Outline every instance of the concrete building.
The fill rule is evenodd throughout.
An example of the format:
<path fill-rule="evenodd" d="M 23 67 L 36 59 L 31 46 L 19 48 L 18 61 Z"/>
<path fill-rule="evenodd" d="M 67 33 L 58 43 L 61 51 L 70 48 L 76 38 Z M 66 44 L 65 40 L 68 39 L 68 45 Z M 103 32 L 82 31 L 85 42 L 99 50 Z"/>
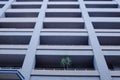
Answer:
<path fill-rule="evenodd" d="M 17 70 L 24 76 L 25 80 L 120 80 L 120 0 L 42 0 L 0 0 L 0 70 Z M 66 57 L 70 57 L 71 63 L 68 68 L 64 68 L 61 64 L 61 60 Z M 21 80 L 13 76 L 7 76 L 0 73 L 0 79 L 1 80 Z M 3 75 L 5 79 L 1 78 Z"/>

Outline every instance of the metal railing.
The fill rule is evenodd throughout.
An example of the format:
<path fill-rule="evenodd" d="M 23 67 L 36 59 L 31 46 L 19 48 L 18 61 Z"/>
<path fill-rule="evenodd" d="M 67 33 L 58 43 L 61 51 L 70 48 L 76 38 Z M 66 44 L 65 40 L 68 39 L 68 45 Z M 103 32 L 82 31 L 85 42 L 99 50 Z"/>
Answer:
<path fill-rule="evenodd" d="M 17 70 L 0 70 L 0 74 L 3 74 L 1 73 L 6 74 L 16 74 L 19 78 L 21 80 L 25 80 L 25 79 L 21 73 Z"/>

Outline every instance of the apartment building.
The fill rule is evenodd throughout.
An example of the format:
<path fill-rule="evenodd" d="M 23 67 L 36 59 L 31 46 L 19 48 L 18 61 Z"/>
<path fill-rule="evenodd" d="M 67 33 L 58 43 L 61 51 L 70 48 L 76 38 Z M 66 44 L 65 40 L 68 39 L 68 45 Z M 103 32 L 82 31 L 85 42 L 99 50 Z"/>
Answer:
<path fill-rule="evenodd" d="M 0 80 L 120 80 L 120 0 L 0 0 Z M 63 59 L 64 59 L 63 64 L 67 59 L 69 64 L 66 68 L 65 65 L 61 65 Z"/>

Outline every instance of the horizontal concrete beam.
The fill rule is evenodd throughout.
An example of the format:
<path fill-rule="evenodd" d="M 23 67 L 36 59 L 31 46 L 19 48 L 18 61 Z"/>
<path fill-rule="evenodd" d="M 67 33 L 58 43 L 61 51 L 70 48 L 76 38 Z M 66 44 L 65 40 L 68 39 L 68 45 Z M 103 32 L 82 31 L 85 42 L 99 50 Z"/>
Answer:
<path fill-rule="evenodd" d="M 82 55 L 85 56 L 85 55 L 88 56 L 93 56 L 92 49 L 91 51 L 89 50 L 90 51 L 82 50 L 61 50 L 57 49 L 59 50 L 37 50 L 36 55 L 75 55 L 82 56 Z M 56 53 L 57 53 L 58 54 L 56 54 Z"/>
<path fill-rule="evenodd" d="M 81 12 L 81 10 L 79 9 L 69 9 L 71 8 L 65 9 L 58 8 L 60 9 L 58 9 L 54 8 L 56 9 L 49 8 L 51 9 L 47 9 L 46 12 L 74 12 L 72 13 L 77 12 Z"/>
<path fill-rule="evenodd" d="M 120 71 L 110 71 L 111 75 L 111 76 L 116 77 L 114 76 L 118 77 L 119 76 L 120 78 Z"/>
<path fill-rule="evenodd" d="M 27 50 L 22 50 L 10 49 L 6 48 L 8 49 L 0 49 L 0 54 L 16 54 L 21 55 L 19 54 L 25 55 Z"/>
<path fill-rule="evenodd" d="M 72 23 L 77 22 L 84 22 L 83 18 L 65 18 L 63 17 L 59 18 L 55 17 L 57 18 L 46 18 L 45 17 L 44 22 L 74 22 Z"/>
<path fill-rule="evenodd" d="M 41 10 L 39 9 L 10 9 L 6 10 L 6 14 L 7 13 L 9 12 L 10 13 L 19 13 L 32 12 L 39 12 Z"/>
<path fill-rule="evenodd" d="M 63 70 L 64 71 L 60 70 L 33 70 L 31 74 L 31 76 L 41 76 L 45 75 L 43 76 L 47 75 L 51 75 L 52 77 L 52 75 L 56 75 L 59 76 L 57 75 L 62 76 L 62 75 L 69 76 L 99 76 L 99 72 L 97 71 L 89 71 L 91 70 L 85 71 L 80 70 L 82 71 L 75 71 L 77 70 L 71 71 L 69 71 L 65 70 L 67 71 Z M 111 75 L 112 76 L 116 77 L 120 76 L 120 71 L 110 71 Z M 51 73 L 52 71 L 52 74 Z"/>
<path fill-rule="evenodd" d="M 41 33 L 41 36 L 88 36 L 88 34 L 86 33 L 60 33 L 60 34 L 57 32 L 48 32 L 46 33 Z"/>
<path fill-rule="evenodd" d="M 9 28 L 2 28 L 1 27 L 0 32 L 3 32 L 3 35 L 5 31 L 5 33 L 10 32 L 18 32 L 16 33 L 21 32 L 31 32 L 35 29 L 21 29 Z"/>
<path fill-rule="evenodd" d="M 92 22 L 120 22 L 120 18 L 119 17 L 115 18 L 117 17 L 111 17 L 113 18 L 109 17 L 110 18 L 100 17 L 102 18 L 98 17 L 92 18 L 94 17 L 90 18 Z"/>
<path fill-rule="evenodd" d="M 87 30 L 85 29 L 43 29 L 40 31 L 45 32 L 87 32 Z"/>
<path fill-rule="evenodd" d="M 103 9 L 99 8 L 95 9 L 97 8 L 92 9 L 94 8 L 88 8 L 87 11 L 90 12 L 120 12 L 120 8 L 112 9 L 114 8 L 101 8 Z"/>
<path fill-rule="evenodd" d="M 102 50 L 111 50 L 109 51 L 119 50 L 120 52 L 120 46 L 116 45 L 118 46 L 101 46 Z"/>
<path fill-rule="evenodd" d="M 6 1 L 0 1 L 0 4 L 6 4 L 8 2 Z"/>
<path fill-rule="evenodd" d="M 31 36 L 32 34 L 32 32 L 24 32 L 26 31 L 22 32 L 8 32 L 10 31 L 6 32 L 0 31 L 0 35 L 3 36 Z"/>
<path fill-rule="evenodd" d="M 5 23 L 10 22 L 36 22 L 37 18 L 0 18 L 0 23 L 3 22 Z"/>
<path fill-rule="evenodd" d="M 52 77 L 52 75 L 56 76 L 54 75 L 59 76 L 57 75 L 62 76 L 99 76 L 99 72 L 97 71 L 92 70 L 94 71 L 90 70 L 86 71 L 79 70 L 81 71 L 75 70 L 71 71 L 63 70 L 32 70 L 31 76 L 38 76 L 47 75 L 51 75 Z"/>
<path fill-rule="evenodd" d="M 72 4 L 70 5 L 75 4 L 80 4 L 77 2 L 72 1 L 70 2 L 66 2 L 56 1 L 58 2 L 54 1 L 50 1 L 49 3 L 48 1 L 48 5 L 59 5 L 57 4 L 65 5 L 69 5 Z"/>
<path fill-rule="evenodd" d="M 43 3 L 41 2 L 37 2 L 39 1 L 35 2 L 36 1 L 32 2 L 13 2 L 12 5 L 38 5 Z"/>
<path fill-rule="evenodd" d="M 69 46 L 61 45 L 41 45 L 39 46 L 38 46 L 37 50 L 92 50 L 92 47 L 90 46 L 86 46 L 80 45 L 82 46 L 77 46 L 73 45 L 71 46 L 67 45 Z"/>
<path fill-rule="evenodd" d="M 28 46 L 29 45 L 0 45 L 0 49 L 4 49 L 11 50 L 27 50 Z"/>
<path fill-rule="evenodd" d="M 120 29 L 95 29 L 95 32 L 98 33 L 120 33 Z"/>
<path fill-rule="evenodd" d="M 120 33 L 96 33 L 98 37 L 99 36 L 112 36 L 110 37 L 114 36 L 119 37 L 120 35 Z"/>
<path fill-rule="evenodd" d="M 113 50 L 107 49 L 109 50 L 103 50 L 103 54 L 106 56 L 120 56 L 120 48 L 118 51 L 117 49 L 115 50 L 111 49 Z"/>
<path fill-rule="evenodd" d="M 45 17 L 44 22 L 83 22 L 85 21 L 81 18 L 63 18 L 65 17 L 61 18 L 56 18 L 58 17 L 54 18 L 46 18 Z M 36 22 L 37 18 L 0 18 L 0 22 L 7 22 L 5 23 L 10 22 Z"/>
<path fill-rule="evenodd" d="M 117 2 L 113 1 L 103 1 L 105 2 L 101 1 L 84 1 L 85 4 L 103 4 L 101 5 L 106 4 L 106 5 L 109 4 L 117 4 Z"/>

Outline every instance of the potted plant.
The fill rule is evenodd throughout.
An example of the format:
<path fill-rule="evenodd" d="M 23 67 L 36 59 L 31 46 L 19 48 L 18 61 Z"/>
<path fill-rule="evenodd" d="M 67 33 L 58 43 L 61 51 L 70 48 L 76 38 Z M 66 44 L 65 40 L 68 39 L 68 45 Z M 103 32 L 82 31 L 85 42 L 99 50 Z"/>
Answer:
<path fill-rule="evenodd" d="M 65 68 L 68 69 L 72 62 L 71 58 L 68 56 L 62 58 L 60 63 L 64 68 L 65 70 Z"/>

